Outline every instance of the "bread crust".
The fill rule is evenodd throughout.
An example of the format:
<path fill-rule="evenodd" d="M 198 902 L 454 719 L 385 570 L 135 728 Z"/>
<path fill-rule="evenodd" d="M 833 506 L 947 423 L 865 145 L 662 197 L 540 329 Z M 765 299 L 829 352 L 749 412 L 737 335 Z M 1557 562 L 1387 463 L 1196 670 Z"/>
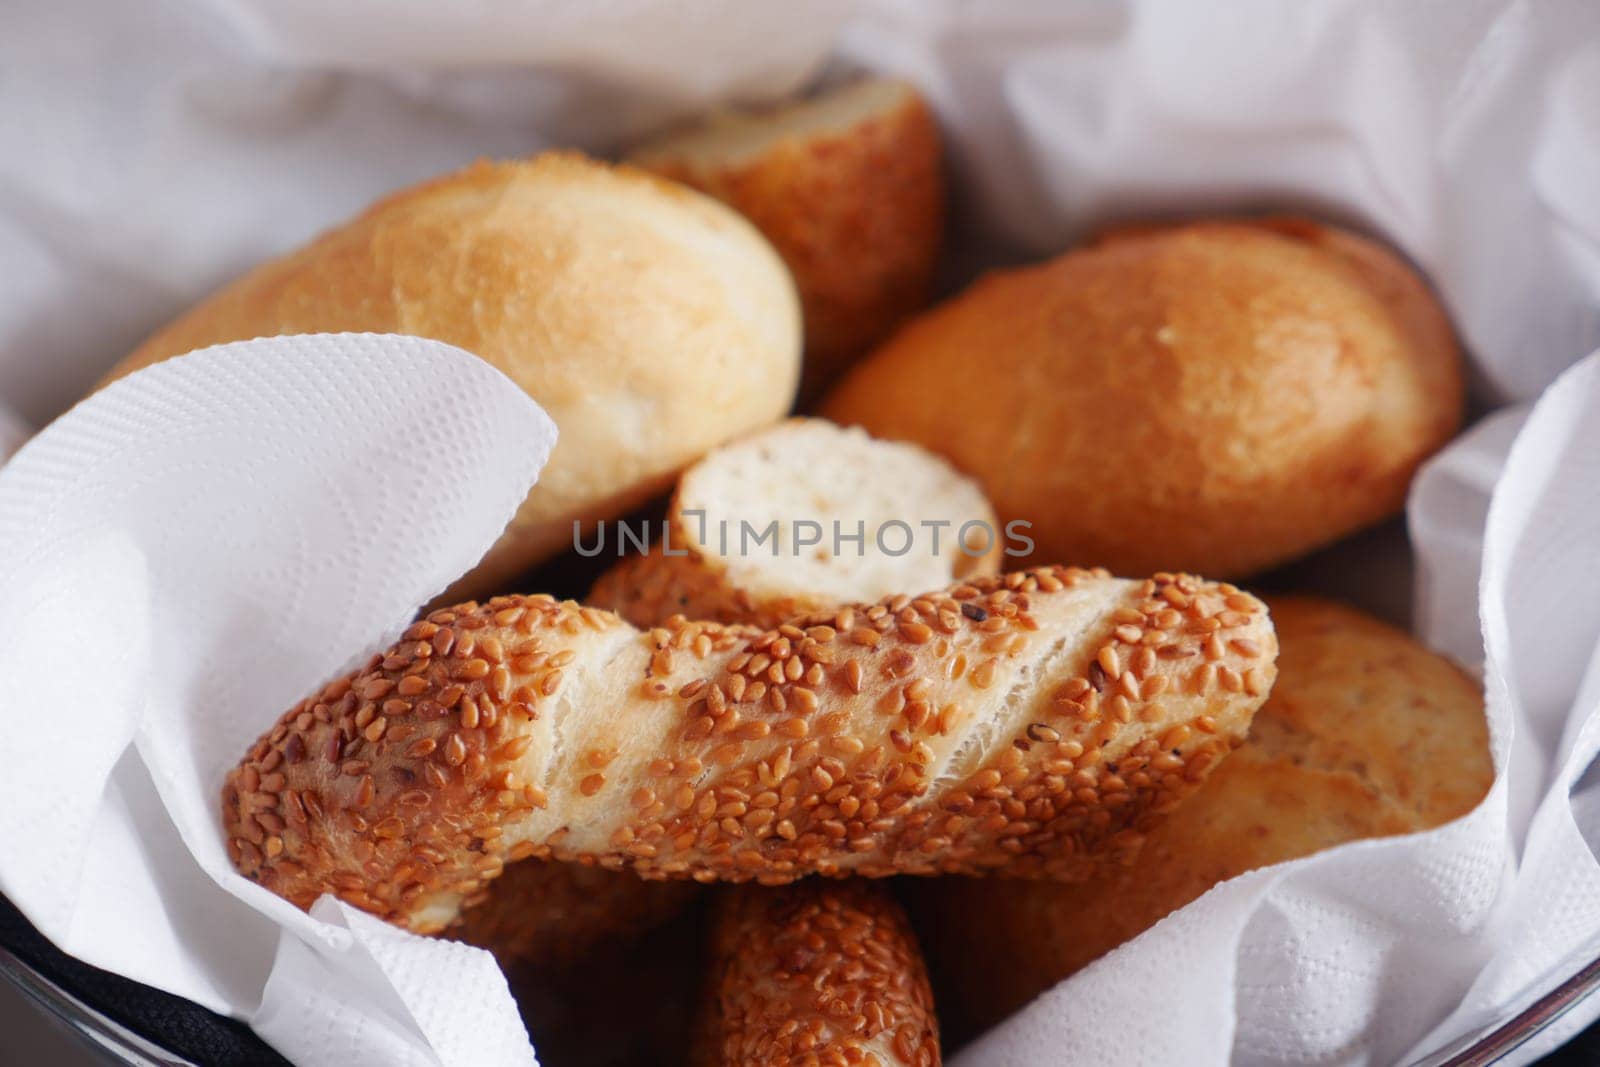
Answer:
<path fill-rule="evenodd" d="M 1300 219 L 1132 228 L 1044 264 L 987 276 L 959 296 L 914 320 L 852 371 L 823 405 L 823 414 L 881 436 L 920 442 L 978 478 L 1004 520 L 1031 520 L 1036 557 L 1139 574 L 1159 565 L 1238 578 L 1285 561 L 1399 511 L 1415 468 L 1459 428 L 1463 398 L 1461 359 L 1443 311 L 1420 279 L 1393 254 L 1362 238 Z"/>
<path fill-rule="evenodd" d="M 748 622 L 765 628 L 779 625 L 785 620 L 825 606 L 818 599 L 803 595 L 764 598 L 758 601 L 748 590 L 727 580 L 726 572 L 697 551 L 667 557 L 661 544 L 655 544 L 645 553 L 626 557 L 601 575 L 586 598 L 587 603 L 614 612 L 636 626 L 648 626 L 675 616 L 727 623 Z M 683 544 L 675 533 L 674 544 Z"/>
<path fill-rule="evenodd" d="M 633 168 L 609 166 L 561 151 L 521 162 L 481 163 L 385 197 L 354 219 L 229 284 L 153 335 L 112 371 L 109 380 L 198 347 L 261 336 L 330 331 L 400 332 L 445 341 L 475 353 L 510 376 L 551 414 L 561 435 L 537 485 L 485 559 L 450 591 L 457 598 L 501 587 L 522 570 L 571 546 L 573 522 L 620 516 L 667 487 L 682 466 L 719 443 L 779 418 L 792 403 L 799 370 L 800 320 L 794 285 L 774 250 L 747 221 L 708 197 Z"/>
<path fill-rule="evenodd" d="M 527 964 L 547 969 L 569 967 L 583 961 L 594 947 L 605 942 L 626 943 L 678 915 L 701 890 L 692 882 L 644 881 L 626 873 L 578 863 L 545 863 L 531 859 L 508 864 L 502 876 L 489 885 L 481 900 L 464 901 L 461 922 L 449 935 L 492 952 L 504 969 Z"/>
<path fill-rule="evenodd" d="M 988 873 L 1078 880 L 1138 849 L 1148 828 L 1191 791 L 1241 738 L 1274 679 L 1275 638 L 1263 605 L 1231 586 L 1167 573 L 1140 583 L 1069 568 L 1042 568 L 799 619 L 771 631 L 678 621 L 644 634 L 608 613 L 543 597 L 506 597 L 431 613 L 367 666 L 289 710 L 249 751 L 225 784 L 221 802 L 230 855 L 241 872 L 304 908 L 325 891 L 420 932 L 440 931 L 509 861 L 531 856 L 631 867 L 645 877 L 786 882 L 806 874 Z"/>
<path fill-rule="evenodd" d="M 915 906 L 935 964 L 943 1020 L 953 1037 L 972 1035 L 1000 1021 L 1037 995 L 1230 877 L 1349 842 L 1429 829 L 1463 815 L 1480 801 L 1494 780 L 1480 686 L 1452 663 L 1420 646 L 1403 632 L 1337 603 L 1306 597 L 1283 597 L 1269 601 L 1281 644 L 1280 673 L 1271 698 L 1257 714 L 1247 740 L 1190 799 L 1147 836 L 1145 848 L 1129 864 L 1079 887 L 947 879 L 915 886 Z"/>
<path fill-rule="evenodd" d="M 707 998 L 691 1063 L 696 1067 L 785 1067 L 807 1063 L 876 1063 L 904 1067 L 936 1067 L 941 1062 L 937 1023 L 925 968 L 908 920 L 884 886 L 857 880 L 822 882 L 811 880 L 778 889 L 736 889 L 724 900 L 713 930 Z"/>
<path fill-rule="evenodd" d="M 771 115 L 721 116 L 685 135 L 681 132 L 638 149 L 631 158 L 636 164 L 711 194 L 745 215 L 770 239 L 795 276 L 804 309 L 806 352 L 802 395 L 813 396 L 855 358 L 888 335 L 896 324 L 928 301 L 942 240 L 946 197 L 937 120 L 924 100 L 909 83 L 881 82 L 883 103 L 840 126 L 781 134 L 797 109 L 816 108 L 817 101 L 802 101 Z M 743 139 L 762 129 L 772 131 L 757 154 L 706 145 L 720 125 L 738 127 Z M 863 86 L 850 84 L 834 93 L 860 92 Z"/>

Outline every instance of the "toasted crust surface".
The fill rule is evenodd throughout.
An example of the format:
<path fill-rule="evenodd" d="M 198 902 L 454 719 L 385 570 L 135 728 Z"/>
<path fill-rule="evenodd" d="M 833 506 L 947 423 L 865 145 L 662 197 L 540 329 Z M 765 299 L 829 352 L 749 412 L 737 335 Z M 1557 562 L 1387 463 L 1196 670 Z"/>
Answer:
<path fill-rule="evenodd" d="M 883 886 L 862 881 L 822 882 L 811 880 L 780 889 L 734 890 L 724 902 L 713 931 L 709 990 L 693 1062 L 696 1067 L 789 1067 L 809 1063 L 873 1063 L 911 1067 L 936 1067 L 941 1062 L 937 1023 L 925 968 L 908 920 Z"/>
<path fill-rule="evenodd" d="M 1276 642 L 1264 606 L 1233 587 L 1166 573 L 1140 583 L 1069 568 L 1043 568 L 796 619 L 773 631 L 678 620 L 644 634 L 606 612 L 544 597 L 506 597 L 431 613 L 367 666 L 291 709 L 253 746 L 225 784 L 221 804 L 231 855 L 241 872 L 303 907 L 325 891 L 423 933 L 441 929 L 511 860 L 532 856 L 630 867 L 647 877 L 786 882 L 806 874 L 988 873 L 1078 880 L 1138 849 L 1149 827 L 1192 790 L 1241 738 L 1273 682 Z"/>
<path fill-rule="evenodd" d="M 806 340 L 805 393 L 810 395 L 928 299 L 942 239 L 945 193 L 938 125 L 927 104 L 910 84 L 887 80 L 865 80 L 767 113 L 722 113 L 697 126 L 641 147 L 632 157 L 635 163 L 709 193 L 743 213 L 771 240 L 796 277 L 804 308 Z"/>
<path fill-rule="evenodd" d="M 399 332 L 449 342 L 477 354 L 510 376 L 552 414 L 561 435 L 541 479 L 498 544 L 454 590 L 460 595 L 500 587 L 519 571 L 570 546 L 573 521 L 617 516 L 666 487 L 681 467 L 720 442 L 779 418 L 792 403 L 799 367 L 800 324 L 797 298 L 787 271 L 766 241 L 745 220 L 710 198 L 632 168 L 607 166 L 571 153 L 550 153 L 527 162 L 483 163 L 392 195 L 295 252 L 258 267 L 205 300 L 150 338 L 112 371 L 113 378 L 206 345 L 261 336 L 330 331 Z"/>
<path fill-rule="evenodd" d="M 1044 264 L 988 276 L 959 296 L 914 320 L 852 372 L 823 405 L 823 414 L 881 436 L 920 442 L 978 477 L 1003 518 L 1033 521 L 1036 557 L 1139 573 L 1160 565 L 1239 577 L 1285 561 L 1398 511 L 1417 464 L 1443 444 L 1460 424 L 1463 396 L 1461 357 L 1443 311 L 1419 278 L 1390 252 L 1364 239 L 1301 219 L 1133 228 Z"/>
<path fill-rule="evenodd" d="M 1402 632 L 1344 606 L 1314 598 L 1286 597 L 1270 602 L 1281 644 L 1280 673 L 1271 698 L 1256 717 L 1247 740 L 1195 795 L 1148 835 L 1145 847 L 1131 863 L 1079 887 L 947 879 L 914 888 L 938 979 L 943 1019 L 953 1035 L 969 1035 L 993 1025 L 1054 984 L 1198 897 L 1215 884 L 1256 868 L 1297 858 L 1348 842 L 1430 829 L 1465 814 L 1482 799 L 1493 780 L 1481 688 L 1455 665 L 1423 648 Z"/>

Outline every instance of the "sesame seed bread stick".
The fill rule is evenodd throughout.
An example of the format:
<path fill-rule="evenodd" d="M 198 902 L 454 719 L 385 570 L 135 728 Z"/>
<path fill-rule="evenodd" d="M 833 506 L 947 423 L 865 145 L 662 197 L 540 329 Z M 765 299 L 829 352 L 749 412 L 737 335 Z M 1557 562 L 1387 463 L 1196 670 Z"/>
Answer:
<path fill-rule="evenodd" d="M 795 277 L 803 306 L 805 349 L 802 395 L 809 396 L 929 298 L 942 239 L 946 198 L 938 127 L 932 111 L 912 86 L 895 80 L 862 79 L 769 112 L 719 112 L 689 129 L 675 131 L 634 151 L 631 162 L 708 193 L 743 213 L 773 244 Z"/>
<path fill-rule="evenodd" d="M 934 967 L 942 1018 L 952 1037 L 973 1035 L 992 1026 L 1059 981 L 1230 877 L 1355 840 L 1419 831 L 1443 824 L 1472 810 L 1494 781 L 1481 686 L 1451 662 L 1419 645 L 1406 633 L 1345 606 L 1313 598 L 1287 597 L 1269 601 L 1281 646 L 1278 678 L 1270 699 L 1257 714 L 1246 741 L 1191 798 L 1149 834 L 1145 848 L 1128 864 L 1080 886 L 1063 886 L 955 879 L 919 882 L 910 887 Z"/>
<path fill-rule="evenodd" d="M 926 971 L 913 932 L 901 908 L 883 885 L 853 879 L 840 882 L 805 881 L 777 889 L 738 888 L 727 894 L 713 927 L 708 988 L 690 1061 L 693 1067 L 782 1067 L 807 1063 L 876 1064 L 898 1067 L 936 1067 L 941 1062 L 938 1029 Z"/>
<path fill-rule="evenodd" d="M 1006 535 L 978 485 L 932 453 L 912 444 L 874 439 L 858 428 L 847 429 L 821 419 L 797 417 L 715 450 L 683 472 L 667 518 L 671 556 L 659 542 L 647 553 L 626 558 L 600 577 L 586 601 L 613 611 L 638 627 L 652 626 L 678 614 L 694 619 L 775 627 L 795 615 L 997 573 Z M 822 539 L 814 547 L 799 544 L 803 535 Z M 957 542 L 966 529 L 968 551 Z"/>
<path fill-rule="evenodd" d="M 355 218 L 226 285 L 149 338 L 113 369 L 108 380 L 207 345 L 274 335 L 353 331 L 404 333 L 455 344 L 503 371 L 546 409 L 559 428 L 559 439 L 534 488 L 486 558 L 447 593 L 457 600 L 502 588 L 518 573 L 571 547 L 573 523 L 620 517 L 667 488 L 682 467 L 715 445 L 783 417 L 792 404 L 802 358 L 800 307 L 792 279 L 775 251 L 749 222 L 716 200 L 637 168 L 610 166 L 573 152 L 550 152 L 526 161 L 482 162 L 386 196 Z"/>
<path fill-rule="evenodd" d="M 228 848 L 241 872 L 303 907 L 325 891 L 420 932 L 440 931 L 509 859 L 586 857 L 649 877 L 784 882 L 808 874 L 991 873 L 1079 880 L 1136 852 L 1152 822 L 1196 787 L 1217 760 L 1238 743 L 1275 677 L 1276 642 L 1264 605 L 1229 585 L 1168 573 L 1141 582 L 1053 566 L 801 618 L 772 631 L 677 620 L 644 633 L 605 611 L 543 597 L 506 597 L 431 613 L 367 666 L 287 711 L 229 775 L 221 797 Z"/>

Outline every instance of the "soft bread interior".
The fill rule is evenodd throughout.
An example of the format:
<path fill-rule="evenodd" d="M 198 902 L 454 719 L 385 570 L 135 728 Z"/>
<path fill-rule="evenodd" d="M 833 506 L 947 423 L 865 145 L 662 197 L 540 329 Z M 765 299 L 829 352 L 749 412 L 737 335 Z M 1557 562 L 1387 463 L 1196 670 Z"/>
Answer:
<path fill-rule="evenodd" d="M 703 123 L 668 135 L 642 147 L 632 157 L 645 166 L 668 158 L 691 167 L 738 165 L 763 156 L 774 145 L 789 139 L 801 140 L 840 134 L 868 120 L 887 114 L 914 97 L 914 90 L 903 82 L 886 79 L 867 79 L 849 83 L 814 97 L 770 110 L 716 112 Z"/>
<path fill-rule="evenodd" d="M 796 419 L 721 449 L 690 470 L 681 481 L 676 506 L 679 523 L 694 549 L 724 565 L 728 582 L 758 598 L 803 596 L 841 603 L 932 590 L 968 574 L 984 556 L 991 558 L 1003 533 L 977 484 L 919 446 L 874 439 L 858 428 L 843 428 L 821 419 Z M 818 532 L 809 522 L 821 527 L 821 543 L 804 544 Z M 963 526 L 967 527 L 966 551 L 957 542 Z"/>

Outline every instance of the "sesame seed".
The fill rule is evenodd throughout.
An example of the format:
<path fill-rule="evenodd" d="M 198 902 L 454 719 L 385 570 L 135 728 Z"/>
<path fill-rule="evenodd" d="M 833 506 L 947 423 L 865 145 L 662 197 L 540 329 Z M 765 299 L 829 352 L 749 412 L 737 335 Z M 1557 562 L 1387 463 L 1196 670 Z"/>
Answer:
<path fill-rule="evenodd" d="M 1108 679 L 1115 680 L 1121 673 L 1120 660 L 1114 647 L 1110 644 L 1101 647 L 1096 657 L 1096 662 Z"/>

